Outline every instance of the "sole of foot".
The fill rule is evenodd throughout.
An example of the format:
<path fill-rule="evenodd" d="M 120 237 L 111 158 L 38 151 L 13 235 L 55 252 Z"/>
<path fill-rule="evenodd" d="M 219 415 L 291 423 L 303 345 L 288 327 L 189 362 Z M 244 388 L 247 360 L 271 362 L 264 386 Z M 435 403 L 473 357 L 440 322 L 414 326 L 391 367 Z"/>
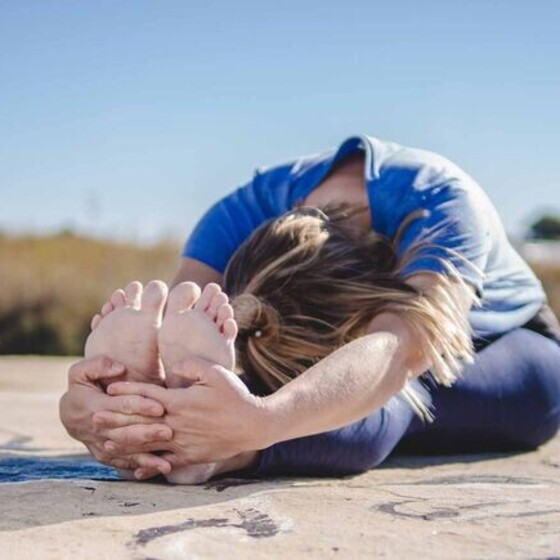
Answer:
<path fill-rule="evenodd" d="M 156 280 L 148 283 L 145 287 L 139 282 L 132 282 L 123 290 L 117 290 L 103 306 L 100 313 L 94 316 L 91 323 L 92 331 L 87 340 L 85 348 L 85 357 L 89 358 L 100 355 L 105 355 L 127 367 L 126 380 L 163 384 L 163 369 L 158 350 L 158 334 L 162 321 L 163 310 L 168 292 L 166 283 Z"/>
<path fill-rule="evenodd" d="M 197 284 L 190 282 L 185 282 L 176 286 L 169 294 L 167 307 L 159 334 L 159 348 L 166 375 L 168 386 L 181 386 L 181 380 L 170 373 L 175 365 L 179 364 L 187 358 L 192 356 L 199 357 L 218 364 L 227 369 L 233 370 L 235 366 L 235 340 L 237 333 L 237 325 L 233 317 L 233 309 L 229 304 L 227 295 L 222 291 L 219 285 L 213 283 L 209 284 L 201 291 Z"/>

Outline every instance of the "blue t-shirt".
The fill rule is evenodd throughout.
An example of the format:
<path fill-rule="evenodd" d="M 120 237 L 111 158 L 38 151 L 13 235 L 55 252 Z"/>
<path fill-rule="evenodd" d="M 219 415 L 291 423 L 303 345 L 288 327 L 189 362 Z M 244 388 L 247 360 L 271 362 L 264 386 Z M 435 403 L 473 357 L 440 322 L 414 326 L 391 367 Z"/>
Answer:
<path fill-rule="evenodd" d="M 406 229 L 396 250 L 401 253 L 417 240 L 430 239 L 429 243 L 404 270 L 403 277 L 423 271 L 448 273 L 441 259 L 452 263 L 464 279 L 475 287 L 482 301 L 482 306 L 471 310 L 469 318 L 475 338 L 492 337 L 509 331 L 526 323 L 536 314 L 546 297 L 538 279 L 511 245 L 495 208 L 480 186 L 466 173 L 444 157 L 428 151 L 403 146 L 368 136 L 355 136 L 344 141 L 338 149 L 301 158 L 279 166 L 257 170 L 252 180 L 213 205 L 200 221 L 186 243 L 183 255 L 199 260 L 222 272 L 235 251 L 252 232 L 265 221 L 281 215 L 303 200 L 321 183 L 335 163 L 350 154 L 360 150 L 365 154 L 365 175 L 373 229 L 393 240 L 403 221 L 416 209 L 428 210 Z"/>

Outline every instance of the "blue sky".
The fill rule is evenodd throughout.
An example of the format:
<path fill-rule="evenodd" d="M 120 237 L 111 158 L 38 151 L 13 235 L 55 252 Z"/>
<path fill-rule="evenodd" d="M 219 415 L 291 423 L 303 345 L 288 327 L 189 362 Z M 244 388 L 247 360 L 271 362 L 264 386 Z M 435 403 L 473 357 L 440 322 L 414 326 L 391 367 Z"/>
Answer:
<path fill-rule="evenodd" d="M 280 3 L 170 0 L 90 1 L 0 0 L 0 229 L 14 231 L 53 231 L 68 227 L 97 235 L 152 241 L 162 235 L 184 236 L 211 202 L 251 177 L 254 167 L 333 147 L 352 134 L 363 133 L 441 152 L 470 172 L 486 188 L 511 232 L 518 235 L 541 212 L 560 212 L 560 1 L 479 0 L 365 1 L 348 2 L 284 0 Z"/>

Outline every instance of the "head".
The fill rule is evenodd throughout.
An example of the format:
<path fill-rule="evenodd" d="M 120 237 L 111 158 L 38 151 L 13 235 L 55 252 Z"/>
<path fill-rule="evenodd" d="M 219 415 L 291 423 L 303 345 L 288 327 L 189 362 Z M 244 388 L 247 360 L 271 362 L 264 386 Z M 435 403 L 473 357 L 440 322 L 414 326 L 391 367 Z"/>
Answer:
<path fill-rule="evenodd" d="M 320 209 L 301 207 L 264 224 L 235 252 L 225 272 L 225 288 L 231 299 L 239 329 L 239 336 L 236 344 L 238 364 L 241 371 L 261 379 L 272 392 L 341 346 L 363 334 L 374 316 L 386 310 L 405 305 L 417 293 L 398 277 L 399 265 L 393 245 L 388 239 L 372 232 L 359 235 L 349 227 L 349 217 L 365 209 L 333 208 Z"/>

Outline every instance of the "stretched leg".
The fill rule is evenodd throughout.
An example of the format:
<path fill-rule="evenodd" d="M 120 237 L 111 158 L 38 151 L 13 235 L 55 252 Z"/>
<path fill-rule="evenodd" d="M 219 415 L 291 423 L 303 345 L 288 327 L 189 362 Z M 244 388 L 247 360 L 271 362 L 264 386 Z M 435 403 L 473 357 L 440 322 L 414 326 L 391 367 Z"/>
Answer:
<path fill-rule="evenodd" d="M 404 448 L 424 453 L 448 453 L 519 450 L 535 448 L 553 437 L 560 425 L 560 345 L 544 336 L 525 329 L 518 329 L 505 335 L 480 352 L 475 363 L 466 367 L 460 379 L 450 388 L 439 387 L 430 390 L 436 417 L 434 423 L 424 425 L 415 419 L 402 443 Z"/>
<path fill-rule="evenodd" d="M 533 448 L 553 437 L 560 425 L 560 345 L 538 334 L 524 329 L 516 329 L 478 353 L 476 362 L 466 367 L 459 381 L 452 388 L 432 387 L 430 395 L 436 419 L 432 424 L 422 422 L 403 399 L 395 396 L 383 407 L 362 420 L 338 430 L 276 444 L 263 452 L 257 474 L 261 475 L 276 474 L 342 475 L 360 472 L 377 466 L 401 443 L 399 447 L 421 453 L 459 453 Z"/>
<path fill-rule="evenodd" d="M 405 434 L 415 417 L 415 413 L 409 404 L 400 396 L 395 396 L 385 406 L 365 418 L 345 427 L 333 431 L 282 442 L 262 451 L 259 464 L 254 474 L 259 476 L 274 475 L 341 476 L 362 472 L 378 465 L 389 455 Z"/>

